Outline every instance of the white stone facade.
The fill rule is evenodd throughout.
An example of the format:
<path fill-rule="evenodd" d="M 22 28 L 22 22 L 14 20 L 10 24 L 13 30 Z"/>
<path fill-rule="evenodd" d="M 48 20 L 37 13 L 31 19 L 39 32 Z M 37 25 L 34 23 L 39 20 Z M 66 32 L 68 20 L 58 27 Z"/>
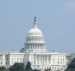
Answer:
<path fill-rule="evenodd" d="M 70 54 L 69 53 L 65 53 L 53 52 L 48 52 L 45 44 L 44 37 L 42 31 L 38 28 L 36 20 L 36 18 L 35 16 L 33 26 L 29 31 L 26 38 L 25 47 L 20 50 L 22 51 L 18 53 L 14 52 L 7 52 L 5 53 L 1 52 L 0 55 L 0 66 L 10 66 L 14 64 L 15 63 L 24 63 L 26 65 L 27 62 L 30 61 L 32 65 L 32 68 L 34 69 L 38 68 L 36 69 L 46 70 L 44 69 L 49 69 L 49 68 L 54 71 L 55 69 L 55 71 L 58 70 L 64 70 L 67 66 L 70 58 Z"/>
<path fill-rule="evenodd" d="M 69 55 L 65 53 L 60 53 L 55 52 L 51 53 L 27 53 L 28 57 L 29 56 L 27 61 L 25 62 L 30 61 L 32 65 L 32 68 L 36 69 L 35 68 L 43 70 L 43 69 L 47 69 L 51 68 L 51 70 L 64 70 L 65 69 L 68 62 L 67 56 Z"/>
<path fill-rule="evenodd" d="M 4 66 L 6 64 L 5 57 L 5 53 L 2 53 L 1 51 L 0 56 L 0 66 Z"/>
<path fill-rule="evenodd" d="M 0 53 L 0 66 L 10 66 L 14 64 L 15 63 L 25 63 L 25 66 L 27 62 L 30 61 L 32 65 L 33 70 L 34 69 L 38 68 L 36 69 L 42 69 L 40 70 L 51 68 L 53 70 L 58 70 L 65 69 L 67 64 L 69 60 L 67 57 L 67 56 L 71 56 L 65 53 L 59 53 L 55 52 L 51 53 L 20 53 L 10 52 L 2 53 L 4 52 Z"/>
<path fill-rule="evenodd" d="M 24 59 L 24 57 L 25 53 L 21 53 L 11 52 L 5 52 L 7 53 L 3 52 L 0 52 L 0 66 L 7 66 L 5 65 L 9 66 L 14 64 L 15 63 L 23 63 Z"/>

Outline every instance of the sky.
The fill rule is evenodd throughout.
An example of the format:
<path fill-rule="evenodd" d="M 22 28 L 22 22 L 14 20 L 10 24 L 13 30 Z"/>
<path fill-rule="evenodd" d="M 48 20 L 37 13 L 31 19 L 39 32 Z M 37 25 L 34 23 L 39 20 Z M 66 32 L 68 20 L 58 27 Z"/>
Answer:
<path fill-rule="evenodd" d="M 60 52 L 71 52 L 71 53 L 75 52 L 75 0 L 0 0 L 0 51 L 12 51 L 14 49 L 16 51 L 20 51 L 20 49 L 24 47 L 24 44 L 26 40 L 27 33 L 32 26 L 33 24 L 33 19 L 35 15 L 37 17 L 37 21 L 39 26 L 43 32 L 44 34 L 46 45 L 48 50 L 51 52 L 54 50 Z"/>

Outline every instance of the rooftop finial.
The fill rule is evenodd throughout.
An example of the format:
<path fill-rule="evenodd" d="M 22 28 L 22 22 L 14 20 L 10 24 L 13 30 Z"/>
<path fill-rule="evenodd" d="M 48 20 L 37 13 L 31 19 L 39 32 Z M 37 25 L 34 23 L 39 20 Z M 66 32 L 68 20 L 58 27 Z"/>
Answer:
<path fill-rule="evenodd" d="M 34 18 L 34 22 L 36 22 L 36 15 Z"/>
<path fill-rule="evenodd" d="M 37 27 L 37 24 L 36 17 L 35 15 L 34 20 L 33 27 Z"/>

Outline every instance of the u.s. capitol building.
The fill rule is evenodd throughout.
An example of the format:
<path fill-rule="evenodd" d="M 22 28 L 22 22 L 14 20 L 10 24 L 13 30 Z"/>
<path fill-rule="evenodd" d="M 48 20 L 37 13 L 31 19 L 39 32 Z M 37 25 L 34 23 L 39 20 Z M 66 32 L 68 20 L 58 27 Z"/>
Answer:
<path fill-rule="evenodd" d="M 44 37 L 42 32 L 39 28 L 36 21 L 36 17 L 35 16 L 34 20 L 32 28 L 31 28 L 27 34 L 25 45 L 25 47 L 20 50 L 22 51 L 18 52 L 0 52 L 0 66 L 10 66 L 14 64 L 15 63 L 24 63 L 26 65 L 27 62 L 30 61 L 32 65 L 32 68 L 35 69 L 39 69 L 44 70 L 45 69 L 49 69 L 49 67 L 52 71 L 56 70 L 54 71 L 59 70 L 64 70 L 67 66 L 69 62 L 70 58 L 70 54 L 69 53 L 65 53 L 55 52 L 56 51 L 52 52 L 48 52 L 48 51 L 45 44 Z"/>

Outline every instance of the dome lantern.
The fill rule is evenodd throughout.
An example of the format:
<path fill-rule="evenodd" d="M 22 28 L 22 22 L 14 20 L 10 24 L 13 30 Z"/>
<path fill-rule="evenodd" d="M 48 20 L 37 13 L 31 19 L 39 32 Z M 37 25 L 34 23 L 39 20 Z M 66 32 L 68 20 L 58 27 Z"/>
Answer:
<path fill-rule="evenodd" d="M 37 27 L 37 25 L 36 16 L 34 17 L 33 28 Z"/>

